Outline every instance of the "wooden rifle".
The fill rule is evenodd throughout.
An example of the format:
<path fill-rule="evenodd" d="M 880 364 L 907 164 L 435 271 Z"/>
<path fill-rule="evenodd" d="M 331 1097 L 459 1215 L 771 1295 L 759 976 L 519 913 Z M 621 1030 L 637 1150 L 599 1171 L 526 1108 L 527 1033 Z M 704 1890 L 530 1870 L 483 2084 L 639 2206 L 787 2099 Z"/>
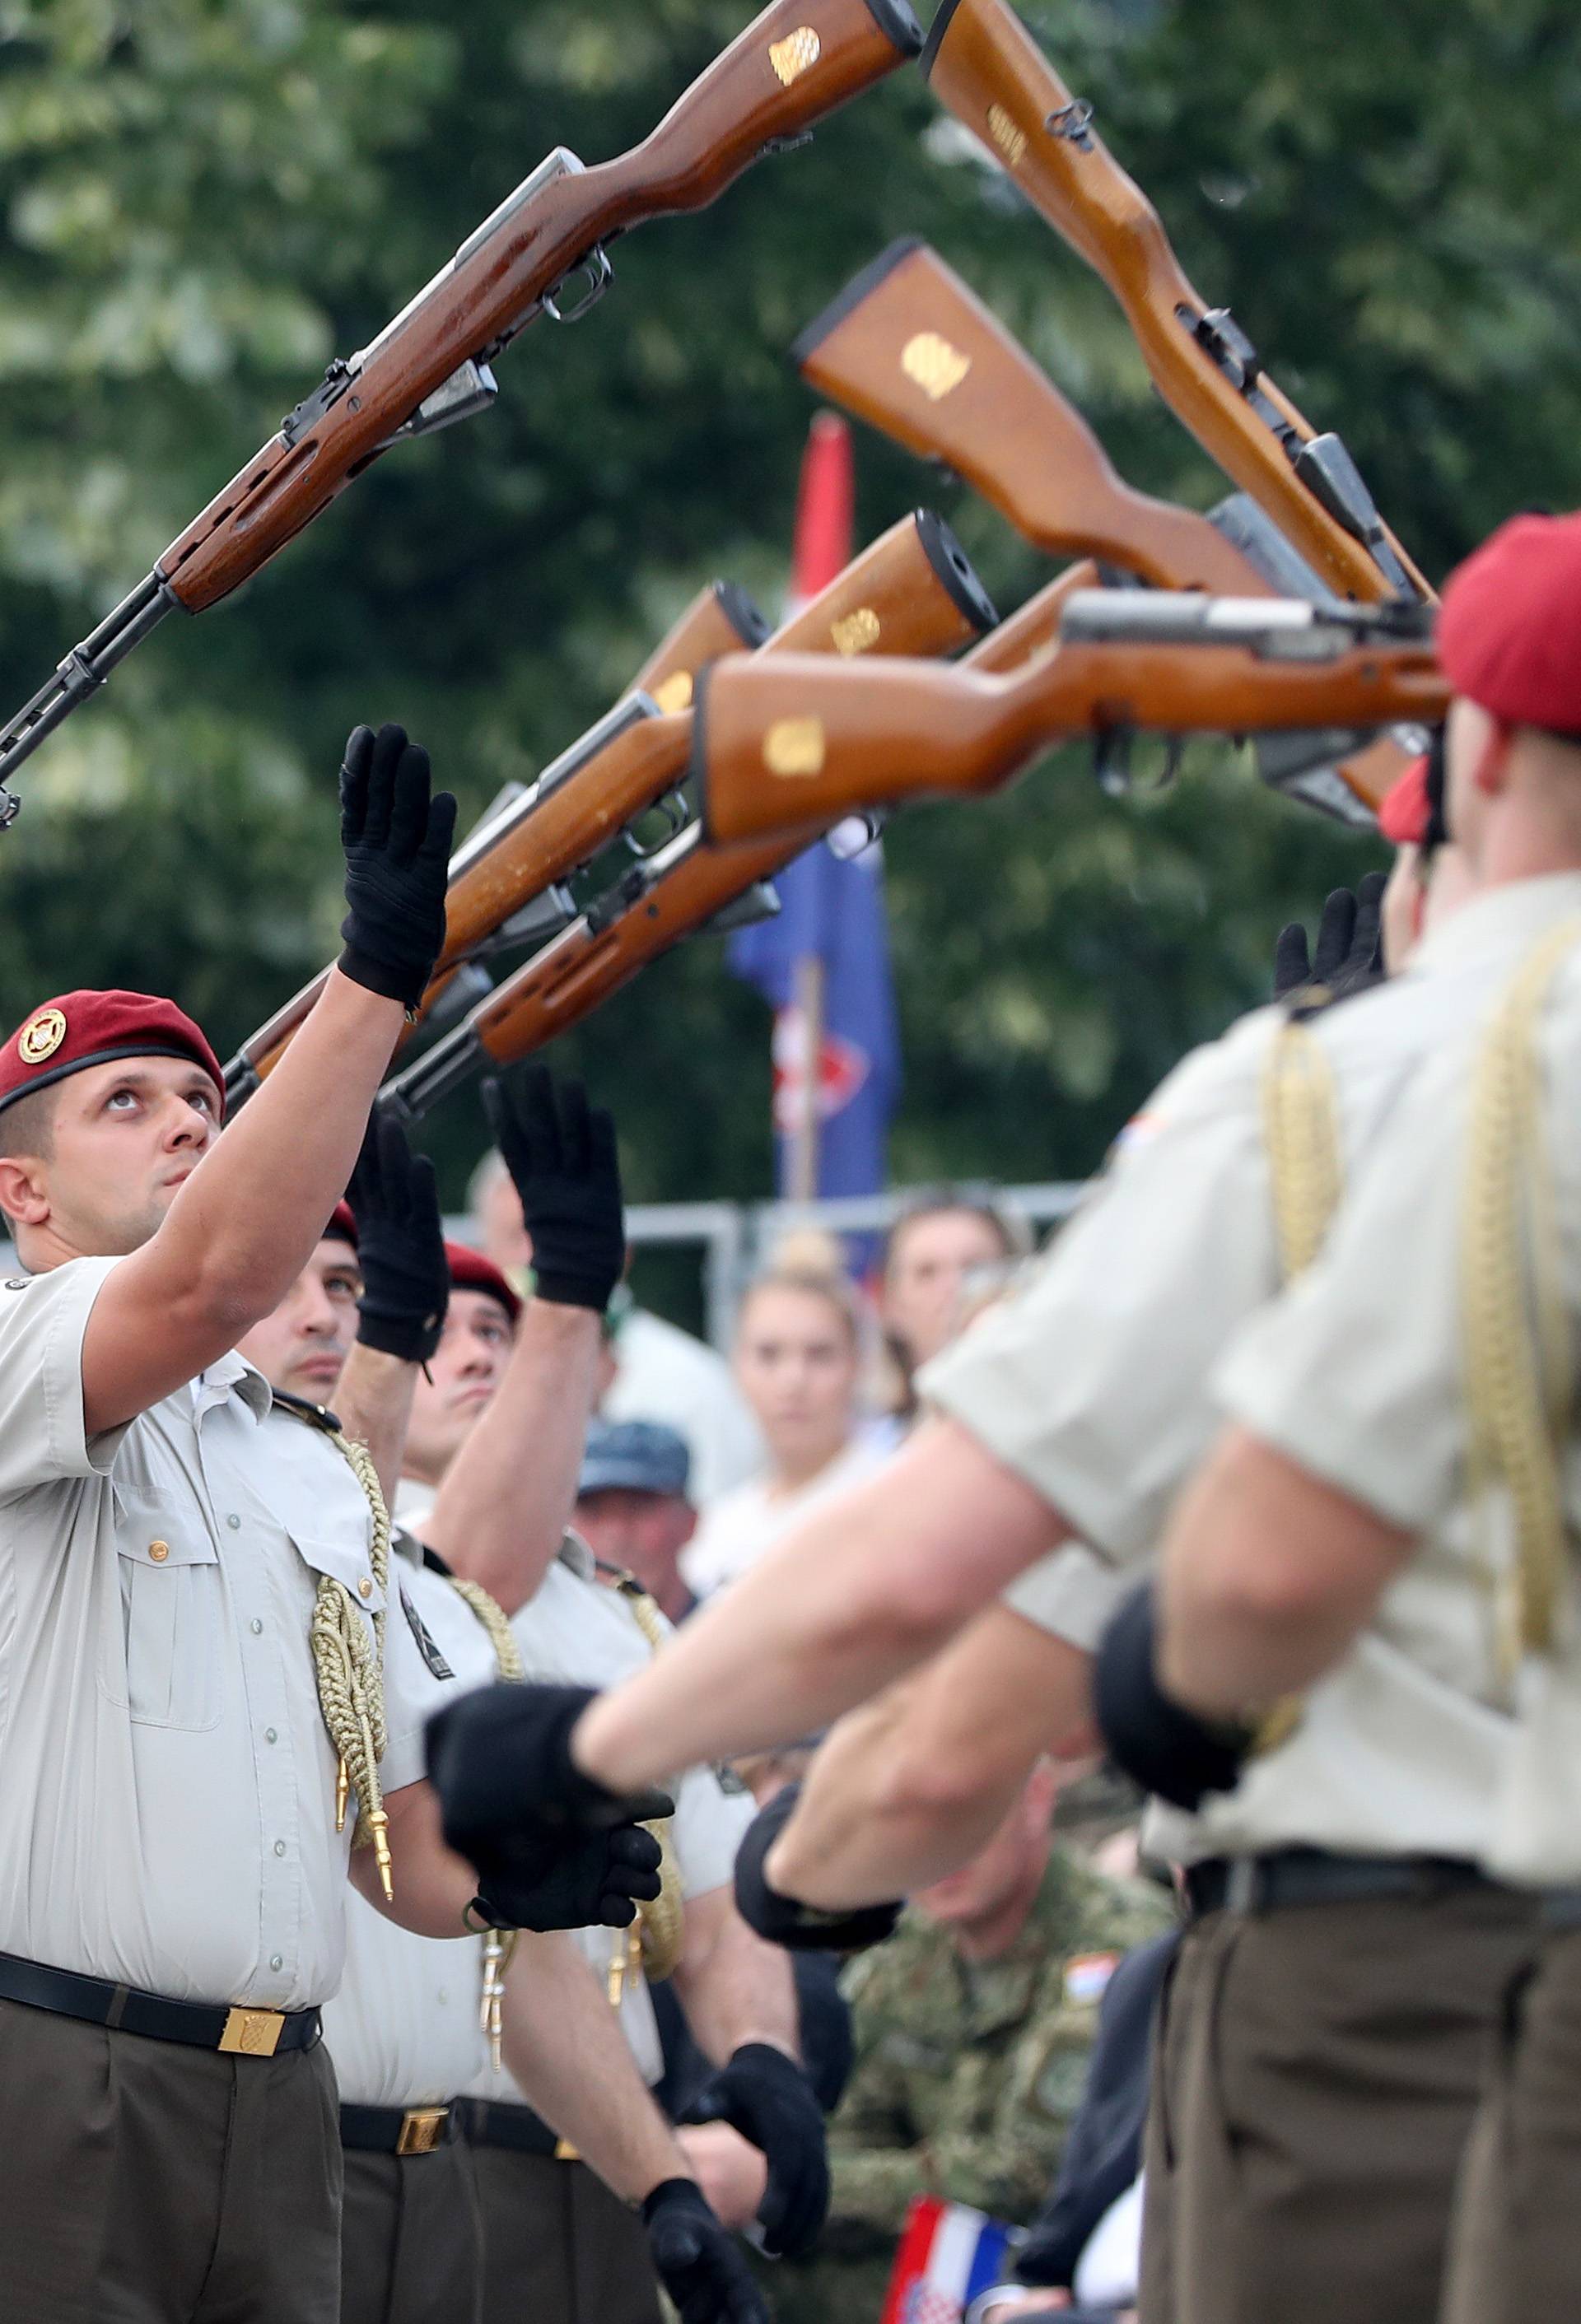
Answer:
<path fill-rule="evenodd" d="M 981 141 L 1034 208 L 1102 278 L 1122 305 L 1158 391 L 1223 470 L 1263 506 L 1333 591 L 1363 600 L 1431 595 L 1422 576 L 1383 521 L 1352 457 L 1336 434 L 1318 434 L 1264 372 L 1255 347 L 1226 309 L 1208 309 L 1182 271 L 1153 206 L 1111 155 L 1093 127 L 1093 106 L 1074 96 L 1004 0 L 941 0 L 920 62 L 936 97 Z"/>
<path fill-rule="evenodd" d="M 791 358 L 808 383 L 919 455 L 942 462 L 970 484 L 1031 543 L 1049 555 L 1086 554 L 1158 586 L 1240 596 L 1301 595 L 1316 601 L 1330 594 L 1255 502 L 1238 493 L 1205 515 L 1135 491 L 1119 477 L 1089 425 L 1008 330 L 933 250 L 915 236 L 897 241 L 855 276 L 795 342 Z M 1362 768 L 1334 767 L 1349 739 L 1340 734 L 1281 738 L 1259 763 L 1271 784 L 1346 821 L 1371 821 L 1363 801 L 1387 789 L 1428 738 L 1413 733 L 1409 750 L 1390 740 L 1373 743 Z"/>
<path fill-rule="evenodd" d="M 473 968 L 472 989 L 487 983 L 477 964 L 504 942 L 541 938 L 577 919 L 566 883 L 646 813 L 676 798 L 692 757 L 692 713 L 661 713 L 651 696 L 630 694 L 515 798 L 485 818 L 451 859 L 445 943 L 423 1005 L 426 1014 L 458 975 Z M 893 526 L 755 650 L 852 656 L 876 651 L 914 656 L 948 651 L 994 625 L 995 613 L 948 527 L 929 511 L 917 511 Z M 244 1045 L 224 1069 L 227 1109 L 241 1105 L 277 1063 L 323 989 L 328 969 L 310 982 Z M 661 858 L 633 847 L 636 859 L 623 879 L 642 880 Z M 670 815 L 670 840 L 684 829 L 680 807 Z"/>
<path fill-rule="evenodd" d="M 604 244 L 646 219 L 703 208 L 763 152 L 801 142 L 813 124 L 920 51 L 922 36 L 906 0 L 774 0 L 685 92 L 643 143 L 614 160 L 588 167 L 559 146 L 476 228 L 437 274 L 365 348 L 330 364 L 320 384 L 289 413 L 277 432 L 162 554 L 152 571 L 60 664 L 55 675 L 0 732 L 0 828 L 16 813 L 5 779 L 171 611 L 202 612 L 249 578 L 393 444 L 487 410 L 496 392 L 494 359 L 539 312 L 565 322 L 584 315 L 613 275 Z"/>
<path fill-rule="evenodd" d="M 633 677 L 628 691 L 648 695 L 661 711 L 674 711 L 690 706 L 697 673 L 723 653 L 757 648 L 770 636 L 770 624 L 746 592 L 735 583 L 717 579 L 699 592 Z"/>
<path fill-rule="evenodd" d="M 826 669 L 799 657 L 753 668 L 739 660 L 717 665 L 699 695 L 695 768 L 702 826 L 708 839 L 726 846 L 925 795 L 980 793 L 1002 787 L 1049 747 L 1077 735 L 1136 732 L 1244 733 L 1309 726 L 1384 727 L 1402 719 L 1432 724 L 1446 715 L 1449 691 L 1434 657 L 1427 607 L 1261 599 L 1223 600 L 1195 594 L 1106 589 L 1072 593 L 1062 606 L 1059 645 L 1003 678 L 911 662 L 861 671 Z"/>
<path fill-rule="evenodd" d="M 714 847 L 695 822 L 644 865 L 631 871 L 384 1090 L 379 1103 L 413 1122 L 477 1071 L 499 1068 L 537 1052 L 582 1021 L 682 937 L 717 926 L 839 818 L 830 817 L 793 833 L 741 846 Z M 963 656 L 962 669 L 1008 671 L 1023 664 L 1056 635 L 1060 608 L 1075 582 L 1061 576 Z M 932 624 L 932 652 L 948 652 L 961 641 L 958 625 L 936 601 L 929 612 L 920 608 L 917 625 Z M 1091 567 L 1075 579 L 1096 580 Z"/>

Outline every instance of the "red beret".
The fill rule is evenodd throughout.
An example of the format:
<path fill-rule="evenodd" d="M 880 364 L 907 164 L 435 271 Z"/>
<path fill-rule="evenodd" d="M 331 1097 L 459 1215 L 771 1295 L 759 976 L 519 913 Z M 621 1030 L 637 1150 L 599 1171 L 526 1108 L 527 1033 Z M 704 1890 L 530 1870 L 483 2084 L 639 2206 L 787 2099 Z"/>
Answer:
<path fill-rule="evenodd" d="M 358 1233 L 356 1217 L 348 1202 L 343 1199 L 337 1204 L 324 1231 L 323 1239 L 341 1239 L 348 1242 L 355 1251 L 358 1247 Z"/>
<path fill-rule="evenodd" d="M 504 1307 L 513 1324 L 519 1317 L 524 1303 L 501 1269 L 477 1250 L 452 1241 L 445 1242 L 452 1287 L 471 1290 L 492 1296 Z"/>
<path fill-rule="evenodd" d="M 1524 514 L 1508 521 L 1450 576 L 1444 592 L 1437 632 L 1439 660 L 1453 690 L 1507 724 L 1530 725 L 1581 738 L 1581 512 L 1557 518 Z"/>
<path fill-rule="evenodd" d="M 1385 795 L 1377 811 L 1381 834 L 1396 845 L 1420 845 L 1426 837 L 1431 812 L 1428 786 L 1429 761 L 1425 753 L 1412 760 Z"/>
<path fill-rule="evenodd" d="M 0 1108 L 89 1066 L 142 1056 L 168 1056 L 196 1062 L 213 1081 L 224 1117 L 224 1074 L 217 1056 L 198 1025 L 171 1001 L 131 991 L 82 990 L 61 995 L 34 1010 L 0 1049 Z"/>

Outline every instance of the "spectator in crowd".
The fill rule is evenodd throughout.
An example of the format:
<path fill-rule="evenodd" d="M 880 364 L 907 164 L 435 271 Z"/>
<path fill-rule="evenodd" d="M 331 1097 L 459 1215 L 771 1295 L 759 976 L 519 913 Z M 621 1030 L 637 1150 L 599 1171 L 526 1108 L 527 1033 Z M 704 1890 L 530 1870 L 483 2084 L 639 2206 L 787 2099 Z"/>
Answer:
<path fill-rule="evenodd" d="M 632 1573 L 672 1624 L 682 1621 L 697 1603 L 680 1573 L 678 1558 L 697 1528 L 697 1513 L 689 1496 L 690 1457 L 685 1439 L 674 1429 L 655 1422 L 595 1420 L 588 1432 L 573 1522 L 598 1560 Z"/>
<path fill-rule="evenodd" d="M 965 1868 L 916 1896 L 892 1938 L 855 1959 L 843 1982 L 853 2013 L 855 2066 L 830 2133 L 832 2208 L 818 2253 L 776 2272 L 775 2296 L 782 2324 L 875 2324 L 910 2201 L 930 2193 L 1019 2225 L 1031 2220 L 1060 2163 L 1083 2091 L 1105 1989 L 1123 1955 L 1170 1927 L 1173 1913 L 1163 1895 L 1140 1884 L 1110 1880 L 1052 1840 L 1051 1821 L 1062 1772 L 1045 1761 L 1036 1768 L 994 1838 Z"/>
<path fill-rule="evenodd" d="M 749 1286 L 738 1319 L 735 1354 L 735 1377 L 768 1444 L 768 1463 L 761 1474 L 705 1508 L 699 1529 L 680 1560 L 687 1582 L 699 1599 L 746 1570 L 817 1501 L 846 1487 L 875 1466 L 882 1454 L 857 1434 L 857 1396 L 861 1362 L 861 1333 L 855 1297 L 846 1278 L 830 1272 L 776 1267 Z"/>
<path fill-rule="evenodd" d="M 913 1198 L 892 1227 L 884 1244 L 880 1279 L 880 1318 L 886 1349 L 898 1376 L 892 1406 L 897 1418 L 908 1425 L 918 1408 L 914 1383 L 917 1371 L 961 1332 L 966 1319 L 964 1296 L 974 1277 L 1012 1267 L 1031 1254 L 1031 1240 L 1024 1222 L 999 1211 L 986 1199 L 962 1190 L 943 1187 Z"/>
<path fill-rule="evenodd" d="M 606 1379 L 599 1401 L 600 1415 L 610 1420 L 662 1421 L 682 1435 L 691 1455 L 691 1496 L 700 1508 L 750 1477 L 763 1462 L 763 1447 L 753 1417 L 723 1358 L 703 1342 L 636 1305 L 623 1286 L 612 1300 L 606 1319 Z M 522 1293 L 529 1289 L 532 1245 L 522 1221 L 520 1197 L 498 1152 L 490 1151 L 476 1169 L 468 1192 L 477 1245 Z"/>

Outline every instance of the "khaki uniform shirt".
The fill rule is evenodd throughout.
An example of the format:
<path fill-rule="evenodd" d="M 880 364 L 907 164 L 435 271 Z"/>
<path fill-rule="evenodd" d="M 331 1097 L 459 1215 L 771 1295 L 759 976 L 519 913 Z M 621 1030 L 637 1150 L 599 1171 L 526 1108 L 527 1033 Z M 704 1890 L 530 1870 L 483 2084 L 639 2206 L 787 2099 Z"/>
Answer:
<path fill-rule="evenodd" d="M 1433 1699 L 1447 1689 L 1473 1702 L 1508 1740 L 1483 1772 L 1488 1786 L 1479 1855 L 1495 1874 L 1536 1886 L 1581 1883 L 1581 1458 L 1572 1402 L 1559 1470 L 1571 1549 L 1553 1651 L 1512 1667 L 1500 1651 L 1497 1611 L 1514 1567 L 1514 1531 L 1502 1490 L 1471 1499 L 1461 1301 L 1467 1133 L 1477 1028 L 1469 1028 L 1427 1064 L 1394 1116 L 1321 1259 L 1283 1300 L 1246 1328 L 1220 1368 L 1216 1384 L 1227 1409 L 1280 1451 L 1419 1538 L 1415 1552 L 1386 1592 L 1362 1650 L 1317 1690 L 1314 1700 L 1344 1702 L 1349 1669 L 1401 1644 L 1421 1667 L 1420 1748 L 1433 1747 Z M 1574 1130 L 1581 1115 L 1581 920 L 1576 946 L 1550 989 L 1539 1035 L 1544 1096 L 1542 1128 L 1557 1213 L 1558 1281 L 1573 1349 L 1581 1315 L 1581 1159 Z M 1528 922 L 1527 949 L 1553 921 L 1547 913 Z"/>
<path fill-rule="evenodd" d="M 1122 1568 L 1144 1562 L 1160 1536 L 1174 1495 L 1211 1444 L 1223 1416 L 1210 1386 L 1216 1364 L 1237 1332 L 1281 1289 L 1262 1117 L 1263 1074 L 1280 1012 L 1262 1010 L 1182 1064 L 1133 1125 L 1099 1190 L 1016 1296 L 924 1371 L 921 1389 L 1037 1489 L 1099 1556 Z M 1442 1592 L 1408 1594 L 1316 1695 L 1291 1741 L 1257 1762 L 1238 1791 L 1193 1821 L 1170 1818 L 1170 1852 L 1198 1856 L 1304 1844 L 1364 1852 L 1418 1850 L 1485 1858 L 1493 1843 L 1488 1803 L 1500 1791 L 1512 1739 L 1510 1720 L 1484 1699 L 1464 1652 L 1467 1617 L 1450 1614 Z M 1336 1084 L 1339 1139 L 1347 1176 L 1358 1167 L 1421 1062 L 1479 1017 L 1543 929 L 1581 910 L 1581 876 L 1568 875 L 1490 891 L 1433 933 L 1404 975 L 1310 1020 Z M 1064 1574 L 1081 1597 L 1076 1644 L 1090 1644 L 1095 1611 L 1090 1572 Z"/>
<path fill-rule="evenodd" d="M 343 1581 L 369 1618 L 383 1603 L 370 1568 L 371 1517 L 361 1487 L 331 1442 L 273 1404 L 266 1382 L 234 1355 L 125 1425 L 90 1440 L 85 1437 L 80 1355 L 89 1310 L 116 1260 L 87 1258 L 0 1288 L 0 1950 L 184 2000 L 293 2010 L 326 2001 L 341 1975 L 350 1832 L 335 1832 L 336 1760 L 321 1718 L 308 1631 L 320 1574 Z M 382 1776 L 392 1793 L 421 1776 L 424 1688 L 403 1623 L 390 1624 L 385 1678 L 390 1738 Z"/>
<path fill-rule="evenodd" d="M 404 2109 L 444 2104 L 492 2070 L 480 2018 L 482 1942 L 458 1931 L 455 1939 L 431 1939 L 401 1929 L 353 1889 L 349 1897 L 346 1972 L 339 1992 L 324 2011 L 324 2032 L 344 2101 Z M 493 1683 L 498 1674 L 495 1653 L 485 1627 L 448 1582 L 407 1554 L 399 1556 L 398 1604 L 390 1619 L 410 1630 L 431 1680 L 434 1710 L 458 1693 Z"/>
<path fill-rule="evenodd" d="M 602 1687 L 616 1683 L 650 1662 L 654 1649 L 624 1597 L 596 1579 L 596 1561 L 580 1538 L 569 1533 L 532 1599 L 513 1616 L 512 1625 L 529 1678 Z M 735 1852 L 756 1809 L 750 1797 L 727 1791 L 711 1767 L 692 1769 L 670 1785 L 678 1806 L 670 1832 L 686 1899 L 726 1885 L 732 1879 Z M 622 2025 L 645 2081 L 656 2084 L 664 2071 L 661 2043 L 646 1980 L 623 1967 L 619 1981 Z M 627 1960 L 628 1932 L 593 1927 L 575 1933 L 601 1984 L 607 1986 L 613 1967 Z M 485 2059 L 468 2089 L 480 2098 L 522 2097 L 504 2070 L 497 2076 Z M 423 1489 L 403 1486 L 396 1502 L 403 1522 L 418 1529 L 433 1497 Z"/>

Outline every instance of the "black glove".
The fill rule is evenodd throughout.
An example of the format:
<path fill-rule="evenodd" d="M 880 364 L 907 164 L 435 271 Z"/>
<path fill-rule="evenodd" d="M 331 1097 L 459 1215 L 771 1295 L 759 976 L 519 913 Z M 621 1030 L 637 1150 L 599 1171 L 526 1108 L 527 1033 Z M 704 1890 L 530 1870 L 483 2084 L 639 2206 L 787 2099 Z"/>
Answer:
<path fill-rule="evenodd" d="M 772 2044 L 751 2042 L 736 2049 L 725 2067 L 715 2074 L 682 2116 L 692 2124 L 724 2120 L 763 2153 L 768 2163 L 767 2187 L 759 2212 L 765 2248 L 774 2255 L 792 2255 L 810 2248 L 827 2214 L 830 2189 L 824 2116 L 808 2075 L 800 2064 Z"/>
<path fill-rule="evenodd" d="M 457 807 L 450 793 L 430 796 L 430 760 L 424 749 L 409 744 L 402 727 L 386 724 L 375 737 L 363 725 L 350 734 L 340 774 L 341 838 L 347 863 L 346 893 L 349 909 L 342 924 L 341 973 L 366 988 L 415 1010 L 421 999 L 445 938 L 445 899 Z"/>
<path fill-rule="evenodd" d="M 679 2177 L 661 2181 L 643 2199 L 642 2212 L 655 2270 L 684 2324 L 772 2324 L 770 2310 L 737 2245 L 712 2209 L 695 2181 Z"/>
<path fill-rule="evenodd" d="M 580 1840 L 674 1812 L 668 1794 L 653 1789 L 623 1801 L 576 1768 L 569 1758 L 569 1734 L 595 1692 L 583 1688 L 506 1683 L 478 1690 L 447 1706 L 430 1721 L 425 1735 L 427 1771 L 439 1801 L 444 1835 L 448 1845 L 470 1860 L 506 1918 L 528 1897 L 563 1894 L 553 1886 L 558 1868 Z M 587 1919 L 623 1927 L 635 1916 L 631 1899 L 652 1900 L 659 1893 L 656 1843 L 643 1834 L 643 1848 L 596 1850 L 571 1866 L 565 1878 L 585 1898 L 590 1880 L 606 1903 L 596 1914 L 571 1917 L 567 1926 Z"/>
<path fill-rule="evenodd" d="M 741 1841 L 735 1865 L 735 1899 L 737 1911 L 757 1934 L 792 1951 L 853 1952 L 883 1941 L 892 1934 L 903 1907 L 901 1900 L 839 1912 L 821 1910 L 776 1891 L 765 1877 L 764 1860 L 793 1813 L 800 1796 L 800 1785 L 787 1784 L 756 1815 Z"/>
<path fill-rule="evenodd" d="M 624 1271 L 625 1258 L 624 1220 L 614 1121 L 608 1111 L 589 1109 L 583 1084 L 570 1079 L 557 1086 L 546 1067 L 532 1064 L 507 1080 L 489 1079 L 481 1092 L 492 1130 L 521 1198 L 526 1229 L 532 1240 L 536 1296 L 602 1313 Z"/>
<path fill-rule="evenodd" d="M 1149 1580 L 1124 1600 L 1109 1623 L 1098 1647 L 1094 1676 L 1096 1720 L 1112 1757 L 1143 1789 L 1181 1808 L 1195 1811 L 1207 1793 L 1234 1791 L 1253 1738 L 1249 1729 L 1233 1725 L 1210 1725 L 1165 1693 L 1156 1674 L 1156 1623 L 1153 1585 Z"/>
<path fill-rule="evenodd" d="M 364 1283 L 357 1336 L 359 1342 L 411 1363 L 426 1363 L 439 1344 L 448 1299 L 449 1274 L 433 1164 L 425 1157 L 413 1157 L 399 1122 L 376 1111 L 371 1119 L 347 1195 L 356 1222 L 358 1259 Z"/>
<path fill-rule="evenodd" d="M 556 1835 L 546 1860 L 541 1849 L 517 1853 L 508 1844 L 490 1855 L 486 1870 L 480 1863 L 476 1908 L 494 1926 L 542 1931 L 596 1926 L 627 1928 L 635 1918 L 639 1903 L 655 1901 L 661 1891 L 660 1841 L 638 1825 L 622 1823 L 596 1832 Z"/>
<path fill-rule="evenodd" d="M 1299 922 L 1290 923 L 1281 931 L 1276 943 L 1273 998 L 1277 1001 L 1309 983 L 1323 986 L 1338 1001 L 1383 980 L 1381 912 L 1387 875 L 1372 872 L 1363 877 L 1356 891 L 1338 889 L 1327 896 L 1321 913 L 1315 949 L 1309 956 L 1306 927 Z"/>

